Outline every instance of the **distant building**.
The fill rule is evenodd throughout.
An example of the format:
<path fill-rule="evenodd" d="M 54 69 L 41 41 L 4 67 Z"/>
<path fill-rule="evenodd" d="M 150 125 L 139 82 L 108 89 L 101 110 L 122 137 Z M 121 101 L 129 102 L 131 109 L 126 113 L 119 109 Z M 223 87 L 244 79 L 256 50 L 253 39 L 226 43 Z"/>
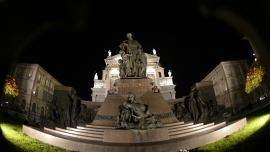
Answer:
<path fill-rule="evenodd" d="M 27 112 L 32 112 L 41 114 L 45 114 L 46 110 L 46 105 L 47 101 L 52 101 L 53 97 L 54 87 L 56 85 L 62 85 L 61 83 L 52 76 L 38 64 L 16 63 L 11 69 L 10 75 L 11 75 L 15 78 L 19 91 L 19 96 L 16 97 L 10 100 L 9 102 L 14 105 L 19 106 L 19 107 Z"/>
<path fill-rule="evenodd" d="M 205 81 L 213 81 L 213 85 L 216 97 L 217 103 L 220 105 L 225 105 L 226 108 L 230 107 L 235 110 L 241 109 L 250 103 L 250 99 L 249 95 L 245 93 L 245 81 L 248 68 L 247 60 L 239 60 L 237 61 L 226 61 L 222 62 L 203 79 L 202 82 Z"/>
<path fill-rule="evenodd" d="M 99 102 L 103 102 L 107 94 L 108 93 L 106 92 L 114 87 L 113 85 L 115 81 L 116 80 L 120 78 L 119 73 L 119 65 L 118 60 L 121 59 L 120 53 L 116 55 L 112 56 L 108 56 L 105 60 L 106 66 L 104 70 L 103 69 L 102 77 L 100 80 L 96 79 L 94 79 L 94 86 L 95 87 L 91 88 L 92 92 L 92 101 Z M 173 76 L 168 76 L 166 77 L 164 73 L 164 68 L 160 66 L 159 62 L 160 58 L 156 54 L 152 55 L 147 53 L 144 54 L 147 56 L 147 68 L 146 73 L 147 77 L 151 79 L 160 90 L 160 91 L 165 99 L 167 100 L 171 99 L 175 99 L 176 92 L 174 88 L 176 87 L 175 83 L 174 85 L 172 80 Z M 174 75 L 172 74 L 170 70 L 170 74 Z"/>

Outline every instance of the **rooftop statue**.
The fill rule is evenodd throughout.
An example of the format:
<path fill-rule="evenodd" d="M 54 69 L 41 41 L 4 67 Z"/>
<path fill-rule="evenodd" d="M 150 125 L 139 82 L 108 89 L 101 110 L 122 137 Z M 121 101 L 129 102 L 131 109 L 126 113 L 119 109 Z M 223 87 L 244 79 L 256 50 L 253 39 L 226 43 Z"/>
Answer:
<path fill-rule="evenodd" d="M 146 77 L 146 70 L 147 62 L 147 58 L 144 52 L 143 53 L 143 49 L 139 42 L 135 40 L 133 40 L 132 35 L 133 34 L 129 33 L 127 35 L 128 40 L 123 41 L 120 45 L 120 52 L 119 52 L 122 58 L 122 59 L 119 60 L 120 66 L 120 71 L 122 71 L 120 75 L 122 78 L 125 77 Z"/>

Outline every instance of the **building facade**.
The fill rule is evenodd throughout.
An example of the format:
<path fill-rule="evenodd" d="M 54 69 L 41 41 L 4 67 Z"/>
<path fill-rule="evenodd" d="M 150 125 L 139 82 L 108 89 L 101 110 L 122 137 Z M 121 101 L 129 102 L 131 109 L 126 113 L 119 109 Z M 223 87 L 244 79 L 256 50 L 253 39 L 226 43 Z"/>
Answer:
<path fill-rule="evenodd" d="M 205 77 L 202 81 L 202 82 L 207 81 L 212 81 L 216 98 L 218 105 L 225 105 L 226 108 L 231 108 L 236 111 L 241 109 L 249 104 L 252 100 L 249 95 L 245 93 L 245 81 L 247 72 L 249 67 L 248 68 L 247 60 L 240 60 L 236 61 L 226 61 L 222 62 Z"/>
<path fill-rule="evenodd" d="M 10 71 L 10 75 L 11 75 L 15 78 L 19 91 L 19 96 L 12 98 L 9 102 L 12 104 L 17 106 L 26 111 L 26 113 L 32 112 L 40 114 L 45 114 L 46 112 L 46 105 L 47 101 L 52 101 L 53 97 L 54 87 L 56 85 L 62 85 L 61 83 L 52 76 L 38 64 L 18 63 L 14 64 Z"/>
<path fill-rule="evenodd" d="M 121 59 L 121 56 L 122 55 L 118 54 L 113 56 L 109 56 L 105 59 L 104 59 L 106 66 L 104 70 L 102 72 L 102 77 L 99 81 L 96 74 L 94 81 L 94 86 L 95 87 L 91 88 L 92 92 L 91 97 L 92 95 L 92 101 L 97 102 L 103 102 L 107 94 L 108 90 L 114 88 L 114 82 L 118 79 L 120 78 L 119 73 L 119 65 L 118 60 Z M 159 62 L 160 58 L 156 54 L 150 55 L 152 54 L 144 53 L 147 57 L 147 67 L 146 74 L 149 79 L 160 89 L 160 91 L 165 99 L 167 100 L 171 99 L 175 99 L 175 95 L 176 93 L 175 89 L 174 89 L 176 85 L 174 83 L 173 85 L 172 76 L 165 76 L 164 72 L 164 68 L 160 66 Z"/>

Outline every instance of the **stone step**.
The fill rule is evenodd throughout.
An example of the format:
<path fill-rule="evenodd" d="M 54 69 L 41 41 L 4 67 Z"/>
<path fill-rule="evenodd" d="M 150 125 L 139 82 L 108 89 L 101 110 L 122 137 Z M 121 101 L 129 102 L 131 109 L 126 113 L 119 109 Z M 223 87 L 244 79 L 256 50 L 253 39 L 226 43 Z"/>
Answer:
<path fill-rule="evenodd" d="M 176 122 L 178 123 L 165 124 L 162 126 L 168 127 L 172 126 L 183 125 L 185 123 L 183 122 Z"/>
<path fill-rule="evenodd" d="M 83 130 L 96 131 L 104 131 L 104 129 L 111 129 L 109 128 L 93 128 L 85 127 L 77 126 L 77 129 Z"/>
<path fill-rule="evenodd" d="M 79 135 L 92 137 L 96 137 L 103 138 L 104 134 L 102 133 L 103 134 L 97 133 L 88 133 L 75 131 L 59 128 L 58 128 L 56 126 L 55 130 L 58 131 L 59 131 L 71 134 Z"/>
<path fill-rule="evenodd" d="M 86 125 L 86 128 L 94 128 L 107 129 L 114 129 L 115 127 L 106 126 L 102 126 L 90 125 Z"/>
<path fill-rule="evenodd" d="M 104 134 L 104 130 L 96 129 L 88 130 L 84 129 L 80 129 L 68 127 L 66 127 L 67 130 L 71 130 L 81 132 L 89 133 L 93 133 Z"/>
<path fill-rule="evenodd" d="M 209 123 L 211 124 L 203 125 L 198 125 L 200 126 L 196 125 L 195 127 L 187 128 L 179 128 L 182 130 L 177 131 L 169 132 L 169 136 L 174 135 L 183 134 L 184 133 L 191 132 L 205 128 L 209 127 L 214 125 L 214 123 Z"/>
<path fill-rule="evenodd" d="M 169 130 L 177 128 L 180 128 L 187 127 L 195 124 L 193 123 L 186 123 L 188 124 L 184 124 L 173 126 L 166 127 L 169 129 L 167 130 Z"/>
<path fill-rule="evenodd" d="M 44 127 L 44 131 L 50 133 L 52 133 L 56 135 L 64 135 L 70 137 L 72 137 L 80 139 L 92 140 L 97 141 L 103 141 L 103 138 L 97 137 L 93 137 L 78 135 L 68 133 L 55 130 Z"/>
<path fill-rule="evenodd" d="M 180 134 L 170 135 L 169 137 L 171 138 L 169 139 L 180 138 L 197 135 L 208 131 L 212 131 L 222 128 L 226 126 L 226 122 L 224 122 L 208 127 L 194 131 Z"/>
<path fill-rule="evenodd" d="M 181 127 L 183 126 L 176 128 L 168 128 L 168 132 L 172 132 L 184 130 L 194 128 L 205 125 L 202 123 L 198 124 L 185 126 Z"/>

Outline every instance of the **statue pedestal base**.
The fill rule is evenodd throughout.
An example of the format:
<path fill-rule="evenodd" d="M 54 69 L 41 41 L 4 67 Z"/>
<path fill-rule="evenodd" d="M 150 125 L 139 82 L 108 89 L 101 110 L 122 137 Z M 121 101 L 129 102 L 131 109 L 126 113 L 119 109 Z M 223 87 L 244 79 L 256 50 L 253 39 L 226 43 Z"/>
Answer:
<path fill-rule="evenodd" d="M 150 93 L 152 88 L 151 84 L 149 84 L 149 80 L 147 78 L 131 77 L 129 78 L 122 78 L 117 81 L 117 86 L 118 94 L 126 96 L 128 92 L 132 92 L 133 93 L 138 97 L 142 96 L 143 94 Z"/>
<path fill-rule="evenodd" d="M 120 143 L 140 143 L 153 142 L 160 141 L 169 140 L 169 137 L 167 128 L 154 128 L 156 129 L 142 130 L 138 130 L 134 129 L 128 130 L 114 129 L 110 130 L 108 129 L 104 131 L 104 138 L 103 142 Z"/>

